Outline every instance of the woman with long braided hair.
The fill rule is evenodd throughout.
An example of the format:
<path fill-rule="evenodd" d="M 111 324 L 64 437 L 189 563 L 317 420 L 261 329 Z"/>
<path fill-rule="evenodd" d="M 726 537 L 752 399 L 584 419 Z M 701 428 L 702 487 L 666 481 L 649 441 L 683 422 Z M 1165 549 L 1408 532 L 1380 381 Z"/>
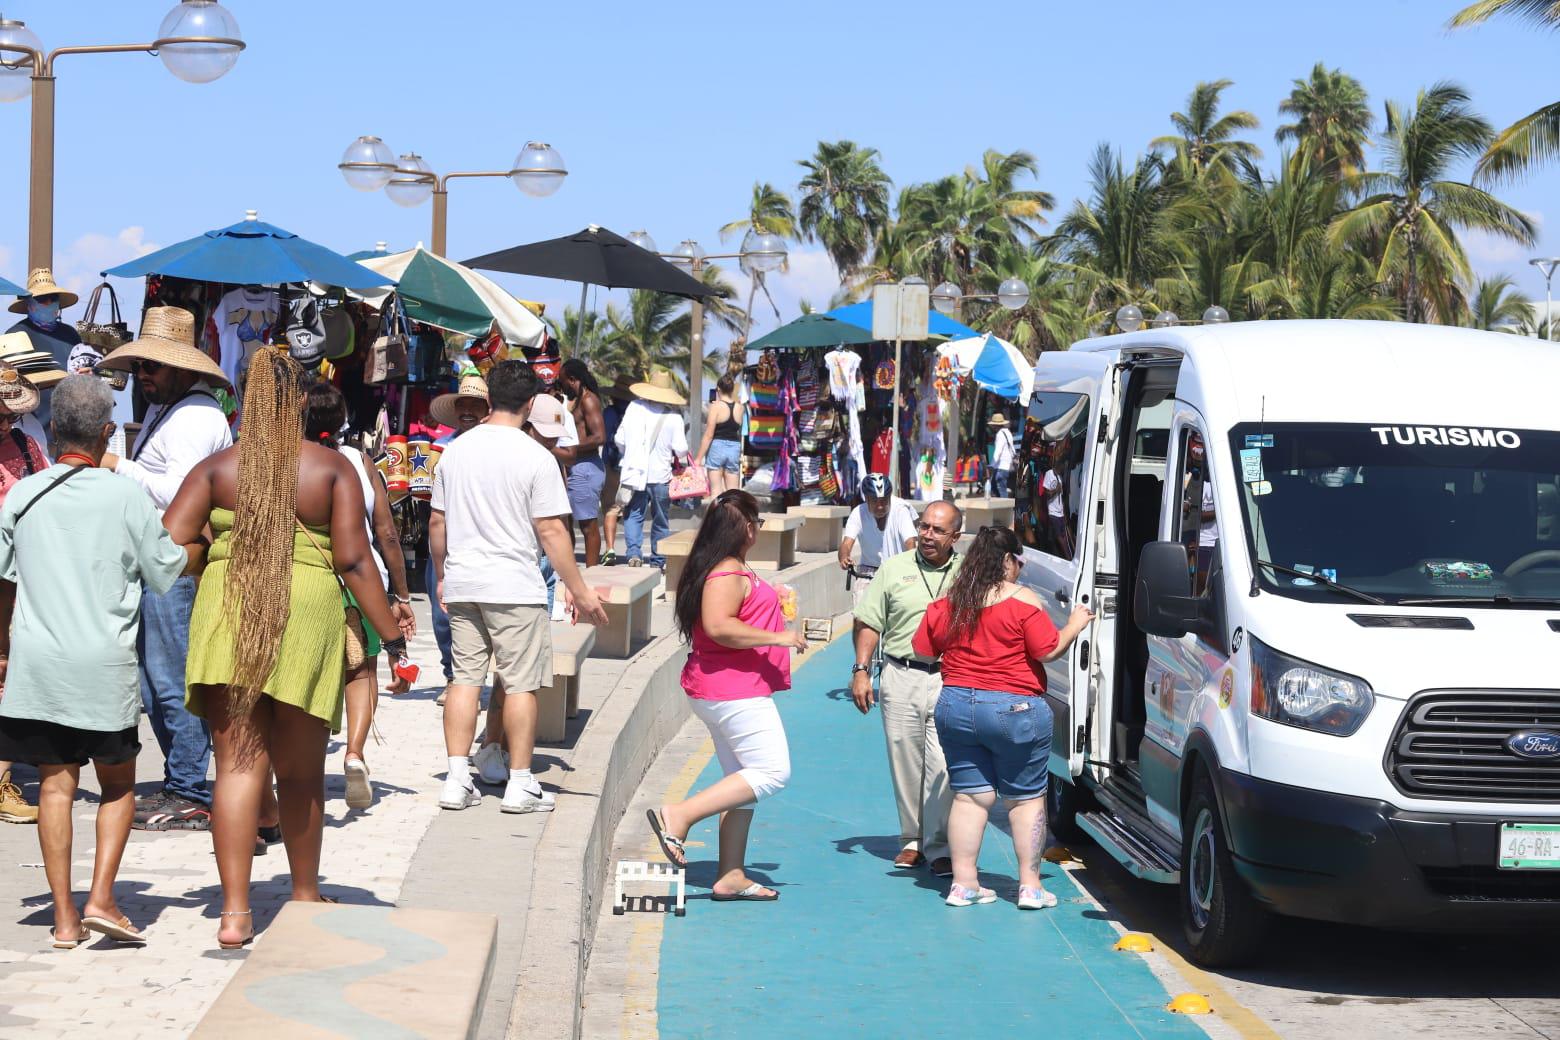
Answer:
<path fill-rule="evenodd" d="M 274 770 L 294 901 L 320 901 L 318 875 L 323 823 L 325 753 L 328 733 L 341 728 L 344 681 L 345 619 L 342 584 L 355 596 L 367 624 L 384 636 L 388 653 L 405 652 L 383 592 L 367 538 L 361 484 L 345 457 L 304 441 L 305 375 L 282 347 L 258 349 L 249 365 L 239 444 L 196 465 L 165 515 L 164 524 L 179 544 L 196 543 L 209 522 L 214 538 L 192 615 L 186 680 L 188 709 L 210 722 L 217 767 L 211 826 L 224 899 L 218 941 L 223 948 L 237 948 L 253 939 L 249 886 L 262 791 Z"/>

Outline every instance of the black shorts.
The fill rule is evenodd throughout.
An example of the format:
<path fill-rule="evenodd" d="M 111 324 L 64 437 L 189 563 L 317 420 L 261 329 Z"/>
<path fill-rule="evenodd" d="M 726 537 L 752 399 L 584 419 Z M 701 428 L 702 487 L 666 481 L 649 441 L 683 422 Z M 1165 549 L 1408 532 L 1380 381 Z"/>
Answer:
<path fill-rule="evenodd" d="M 36 765 L 86 765 L 90 760 L 111 766 L 134 760 L 140 749 L 137 727 L 133 726 L 119 731 L 99 731 L 78 728 L 46 721 L 0 716 L 0 760 Z"/>

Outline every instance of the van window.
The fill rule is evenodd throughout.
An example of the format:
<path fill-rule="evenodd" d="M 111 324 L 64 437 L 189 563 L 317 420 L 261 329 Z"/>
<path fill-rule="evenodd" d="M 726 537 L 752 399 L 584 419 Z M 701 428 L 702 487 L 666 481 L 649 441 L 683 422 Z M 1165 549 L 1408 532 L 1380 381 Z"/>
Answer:
<path fill-rule="evenodd" d="M 1026 546 L 1066 561 L 1076 558 L 1080 512 L 1084 512 L 1083 491 L 1084 465 L 1087 453 L 1087 431 L 1090 418 L 1090 401 L 1088 395 L 1058 392 L 1040 392 L 1033 395 L 1026 419 L 1015 487 L 1015 531 Z"/>
<path fill-rule="evenodd" d="M 1202 595 L 1206 590 L 1213 557 L 1217 550 L 1219 531 L 1204 438 L 1198 430 L 1188 427 L 1181 430 L 1181 470 L 1180 481 L 1181 493 L 1177 536 L 1185 549 L 1193 570 L 1193 595 Z"/>

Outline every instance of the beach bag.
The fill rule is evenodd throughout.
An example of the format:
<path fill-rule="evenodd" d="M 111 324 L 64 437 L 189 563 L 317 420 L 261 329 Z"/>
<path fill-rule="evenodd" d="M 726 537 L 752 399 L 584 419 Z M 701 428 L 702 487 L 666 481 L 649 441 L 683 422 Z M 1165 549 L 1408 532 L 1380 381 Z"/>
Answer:
<path fill-rule="evenodd" d="M 673 475 L 669 484 L 669 498 L 674 501 L 682 501 L 692 499 L 703 499 L 709 495 L 710 489 L 707 469 L 703 466 L 689 464 L 683 467 Z"/>
<path fill-rule="evenodd" d="M 822 494 L 826 499 L 835 500 L 839 498 L 841 490 L 833 461 L 832 453 L 824 452 L 820 461 L 819 488 Z"/>
<path fill-rule="evenodd" d="M 113 350 L 131 341 L 133 337 L 121 316 L 116 294 L 112 286 L 106 280 L 92 291 L 82 320 L 74 326 L 82 343 L 71 350 L 66 367 L 68 373 L 94 369 Z M 128 372 L 112 371 L 102 373 L 115 389 L 124 389 L 128 384 Z M 110 301 L 110 313 L 108 322 L 99 322 L 97 318 L 100 296 L 106 288 Z"/>
<path fill-rule="evenodd" d="M 345 620 L 346 635 L 344 643 L 344 660 L 346 671 L 354 671 L 366 661 L 366 635 L 360 610 L 355 604 L 341 575 L 335 571 L 331 557 L 327 555 L 311 531 L 299 520 L 295 518 L 295 522 L 325 561 L 337 583 L 341 593 Z"/>
<path fill-rule="evenodd" d="M 749 416 L 748 443 L 754 450 L 776 450 L 781 446 L 785 433 L 785 418 L 779 415 L 763 415 L 754 413 Z"/>
<path fill-rule="evenodd" d="M 338 361 L 351 357 L 356 349 L 356 336 L 355 325 L 344 304 L 338 304 L 324 309 L 321 314 L 325 335 L 324 355 L 327 360 Z"/>
<path fill-rule="evenodd" d="M 283 294 L 279 320 L 290 357 L 306 369 L 316 367 L 325 356 L 326 332 L 319 305 L 315 297 L 306 291 L 294 291 Z"/>
<path fill-rule="evenodd" d="M 370 385 L 381 385 L 387 383 L 404 381 L 408 373 L 409 358 L 405 316 L 401 310 L 398 297 L 392 294 L 384 309 L 384 319 L 380 333 L 373 343 L 365 364 L 363 382 Z"/>
<path fill-rule="evenodd" d="M 753 406 L 768 411 L 778 410 L 780 397 L 780 374 L 778 364 L 772 352 L 766 352 L 760 359 L 750 386 L 750 394 Z"/>
<path fill-rule="evenodd" d="M 886 359 L 877 365 L 874 371 L 874 388 L 879 390 L 892 391 L 896 384 L 896 368 L 893 359 Z"/>

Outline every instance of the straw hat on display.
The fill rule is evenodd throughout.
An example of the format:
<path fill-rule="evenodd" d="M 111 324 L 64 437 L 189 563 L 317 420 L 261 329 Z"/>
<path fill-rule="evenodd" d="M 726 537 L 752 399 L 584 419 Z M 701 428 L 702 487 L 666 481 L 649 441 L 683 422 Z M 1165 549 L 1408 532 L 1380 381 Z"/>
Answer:
<path fill-rule="evenodd" d="M 429 406 L 429 414 L 443 426 L 458 426 L 459 414 L 455 406 L 459 399 L 466 398 L 481 400 L 485 407 L 489 404 L 486 382 L 482 376 L 474 373 L 469 373 L 461 377 L 458 390 L 453 393 L 445 393 L 435 398 Z"/>
<path fill-rule="evenodd" d="M 183 308 L 166 306 L 147 309 L 138 338 L 112 351 L 98 366 L 103 369 L 129 371 L 135 361 L 151 361 L 196 374 L 215 386 L 231 387 L 230 382 L 220 366 L 195 345 L 195 322 L 192 314 Z"/>
<path fill-rule="evenodd" d="M 652 372 L 648 381 L 631 384 L 630 390 L 635 397 L 652 402 L 674 406 L 683 406 L 687 404 L 686 398 L 675 389 L 670 373 L 664 369 L 657 369 Z"/>
<path fill-rule="evenodd" d="M 50 268 L 38 268 L 31 271 L 26 283 L 27 295 L 17 299 L 10 305 L 9 310 L 14 313 L 27 314 L 27 298 L 53 295 L 58 297 L 62 310 L 75 305 L 79 299 L 78 295 L 57 285 L 54 280 Z"/>
<path fill-rule="evenodd" d="M 49 389 L 67 377 L 67 373 L 59 368 L 49 352 L 34 350 L 30 337 L 24 332 L 0 334 L 0 361 L 13 367 L 37 389 Z"/>
<path fill-rule="evenodd" d="M 0 363 L 0 410 L 11 415 L 22 415 L 35 411 L 41 402 L 41 396 L 36 388 L 11 365 Z"/>
<path fill-rule="evenodd" d="M 988 425 L 994 427 L 1002 428 L 1010 425 L 1008 418 L 1005 414 L 998 413 L 988 420 Z"/>

